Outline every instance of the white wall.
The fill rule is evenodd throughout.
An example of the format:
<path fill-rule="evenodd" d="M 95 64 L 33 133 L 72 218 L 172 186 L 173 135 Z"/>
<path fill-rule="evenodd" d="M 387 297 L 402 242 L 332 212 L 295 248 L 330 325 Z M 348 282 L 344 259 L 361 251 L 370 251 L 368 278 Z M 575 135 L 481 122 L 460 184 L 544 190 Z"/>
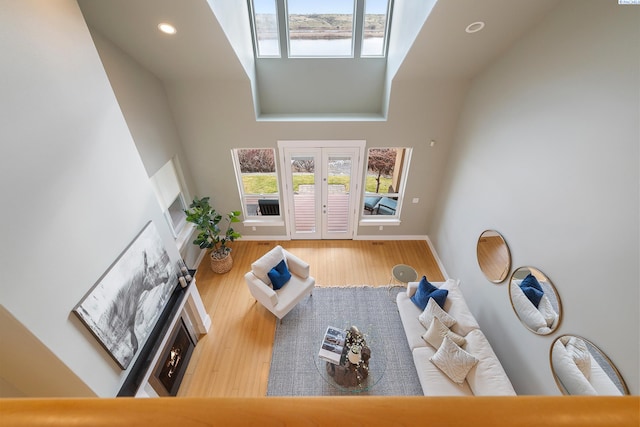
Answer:
<path fill-rule="evenodd" d="M 3 0 L 0 9 L 0 49 L 3 53 L 0 107 L 0 139 L 3 145 L 0 161 L 0 190 L 4 208 L 0 214 L 1 250 L 0 269 L 5 275 L 0 293 L 0 302 L 16 321 L 8 322 L 4 315 L 0 328 L 27 329 L 49 350 L 41 351 L 34 345 L 33 362 L 52 367 L 51 353 L 77 377 L 79 385 L 60 394 L 82 396 L 92 393 L 99 396 L 114 396 L 126 374 L 116 364 L 71 311 L 150 219 L 156 224 L 173 259 L 177 259 L 178 254 L 150 185 L 147 175 L 76 2 L 72 0 Z M 15 389 L 26 391 L 3 376 Z M 15 351 L 11 346 L 4 346 L 3 353 Z M 3 358 L 3 369 L 13 369 Z"/>
<path fill-rule="evenodd" d="M 391 235 L 424 236 L 435 201 L 455 123 L 466 87 L 456 82 L 437 82 L 430 86 L 414 82 L 397 82 L 394 86 L 388 120 L 384 122 L 256 122 L 253 115 L 250 85 L 231 82 L 221 83 L 201 80 L 167 83 L 167 91 L 190 168 L 200 196 L 211 196 L 216 209 L 223 212 L 241 209 L 231 157 L 231 148 L 276 147 L 277 140 L 367 140 L 367 147 L 401 146 L 414 148 L 402 213 L 402 224 L 398 226 L 385 226 L 382 232 L 376 227 L 359 227 L 358 234 L 362 236 Z M 258 227 L 256 232 L 239 224 L 237 228 L 245 237 L 285 235 L 284 227 Z M 428 147 L 431 139 L 439 140 L 434 148 Z M 420 204 L 411 203 L 412 198 L 420 198 Z"/>
<path fill-rule="evenodd" d="M 195 193 L 195 187 L 189 166 L 186 162 L 181 142 L 162 81 L 101 35 L 96 30 L 90 29 L 95 44 L 115 95 L 149 177 L 153 176 L 168 162 L 173 159 L 187 206 Z M 194 266 L 201 252 L 200 248 L 190 243 L 194 240 L 189 236 L 180 251 L 181 255 L 189 267 Z"/>
<path fill-rule="evenodd" d="M 473 82 L 460 119 L 437 216 L 429 232 L 450 276 L 460 278 L 472 309 L 504 365 L 518 394 L 559 394 L 549 367 L 549 348 L 554 338 L 565 333 L 585 336 L 605 351 L 619 368 L 633 394 L 639 394 L 639 192 L 639 74 L 640 6 L 618 6 L 616 1 L 564 1 L 537 27 Z M 557 332 L 547 337 L 536 336 L 523 327 L 511 309 L 506 284 L 496 285 L 487 282 L 476 263 L 476 240 L 484 229 L 496 229 L 505 236 L 513 257 L 512 269 L 528 264 L 543 270 L 555 285 L 563 303 L 563 320 Z"/>

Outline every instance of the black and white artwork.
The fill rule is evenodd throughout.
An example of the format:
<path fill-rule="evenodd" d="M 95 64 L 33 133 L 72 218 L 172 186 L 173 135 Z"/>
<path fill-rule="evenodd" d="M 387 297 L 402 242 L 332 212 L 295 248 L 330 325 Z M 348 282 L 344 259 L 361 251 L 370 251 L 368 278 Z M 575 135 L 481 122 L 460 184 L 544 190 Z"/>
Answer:
<path fill-rule="evenodd" d="M 150 221 L 142 231 L 73 310 L 123 370 L 127 368 L 140 347 L 143 346 L 149 334 L 155 325 L 173 290 L 177 284 L 177 267 L 170 259 L 155 225 Z"/>

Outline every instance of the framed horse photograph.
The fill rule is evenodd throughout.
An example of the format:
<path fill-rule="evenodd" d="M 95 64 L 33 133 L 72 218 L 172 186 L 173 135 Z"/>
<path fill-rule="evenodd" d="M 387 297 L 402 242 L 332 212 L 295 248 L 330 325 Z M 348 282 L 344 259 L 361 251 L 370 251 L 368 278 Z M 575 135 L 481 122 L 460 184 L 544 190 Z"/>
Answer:
<path fill-rule="evenodd" d="M 177 264 L 172 262 L 155 225 L 150 221 L 132 242 L 77 305 L 73 311 L 86 326 L 122 369 L 126 369 L 151 332 L 177 283 Z"/>

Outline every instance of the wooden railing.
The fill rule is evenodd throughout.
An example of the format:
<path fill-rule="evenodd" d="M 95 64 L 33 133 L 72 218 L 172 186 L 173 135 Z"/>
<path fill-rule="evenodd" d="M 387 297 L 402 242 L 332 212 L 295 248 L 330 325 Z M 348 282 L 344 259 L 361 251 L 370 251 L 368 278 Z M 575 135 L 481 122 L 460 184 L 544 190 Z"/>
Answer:
<path fill-rule="evenodd" d="M 14 426 L 181 426 L 334 426 L 415 426 L 515 426 L 528 427 L 550 426 L 637 427 L 640 423 L 640 396 L 614 397 L 463 397 L 459 398 L 437 397 L 382 397 L 355 396 L 351 397 L 285 398 L 276 397 L 260 398 L 165 398 L 143 399 L 124 398 L 114 399 L 0 399 L 0 423 L 3 427 Z"/>

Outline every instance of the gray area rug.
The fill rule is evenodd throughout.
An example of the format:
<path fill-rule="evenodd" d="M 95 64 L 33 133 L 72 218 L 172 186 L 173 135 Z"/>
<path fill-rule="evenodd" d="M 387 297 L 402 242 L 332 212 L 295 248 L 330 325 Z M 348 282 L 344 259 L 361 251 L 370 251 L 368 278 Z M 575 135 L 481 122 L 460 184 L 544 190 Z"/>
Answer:
<path fill-rule="evenodd" d="M 406 290 L 402 287 L 364 287 L 328 288 L 315 288 L 312 296 L 306 298 L 284 317 L 283 322 L 277 324 L 267 391 L 267 396 L 321 396 L 350 394 L 330 385 L 319 373 L 315 361 L 327 326 L 333 326 L 345 329 L 352 325 L 357 326 L 372 342 L 372 366 L 376 357 L 375 344 L 382 345 L 383 349 L 377 353 L 378 358 L 383 357 L 385 368 L 381 379 L 369 390 L 358 394 L 407 396 L 423 394 L 395 301 L 397 293 Z"/>

